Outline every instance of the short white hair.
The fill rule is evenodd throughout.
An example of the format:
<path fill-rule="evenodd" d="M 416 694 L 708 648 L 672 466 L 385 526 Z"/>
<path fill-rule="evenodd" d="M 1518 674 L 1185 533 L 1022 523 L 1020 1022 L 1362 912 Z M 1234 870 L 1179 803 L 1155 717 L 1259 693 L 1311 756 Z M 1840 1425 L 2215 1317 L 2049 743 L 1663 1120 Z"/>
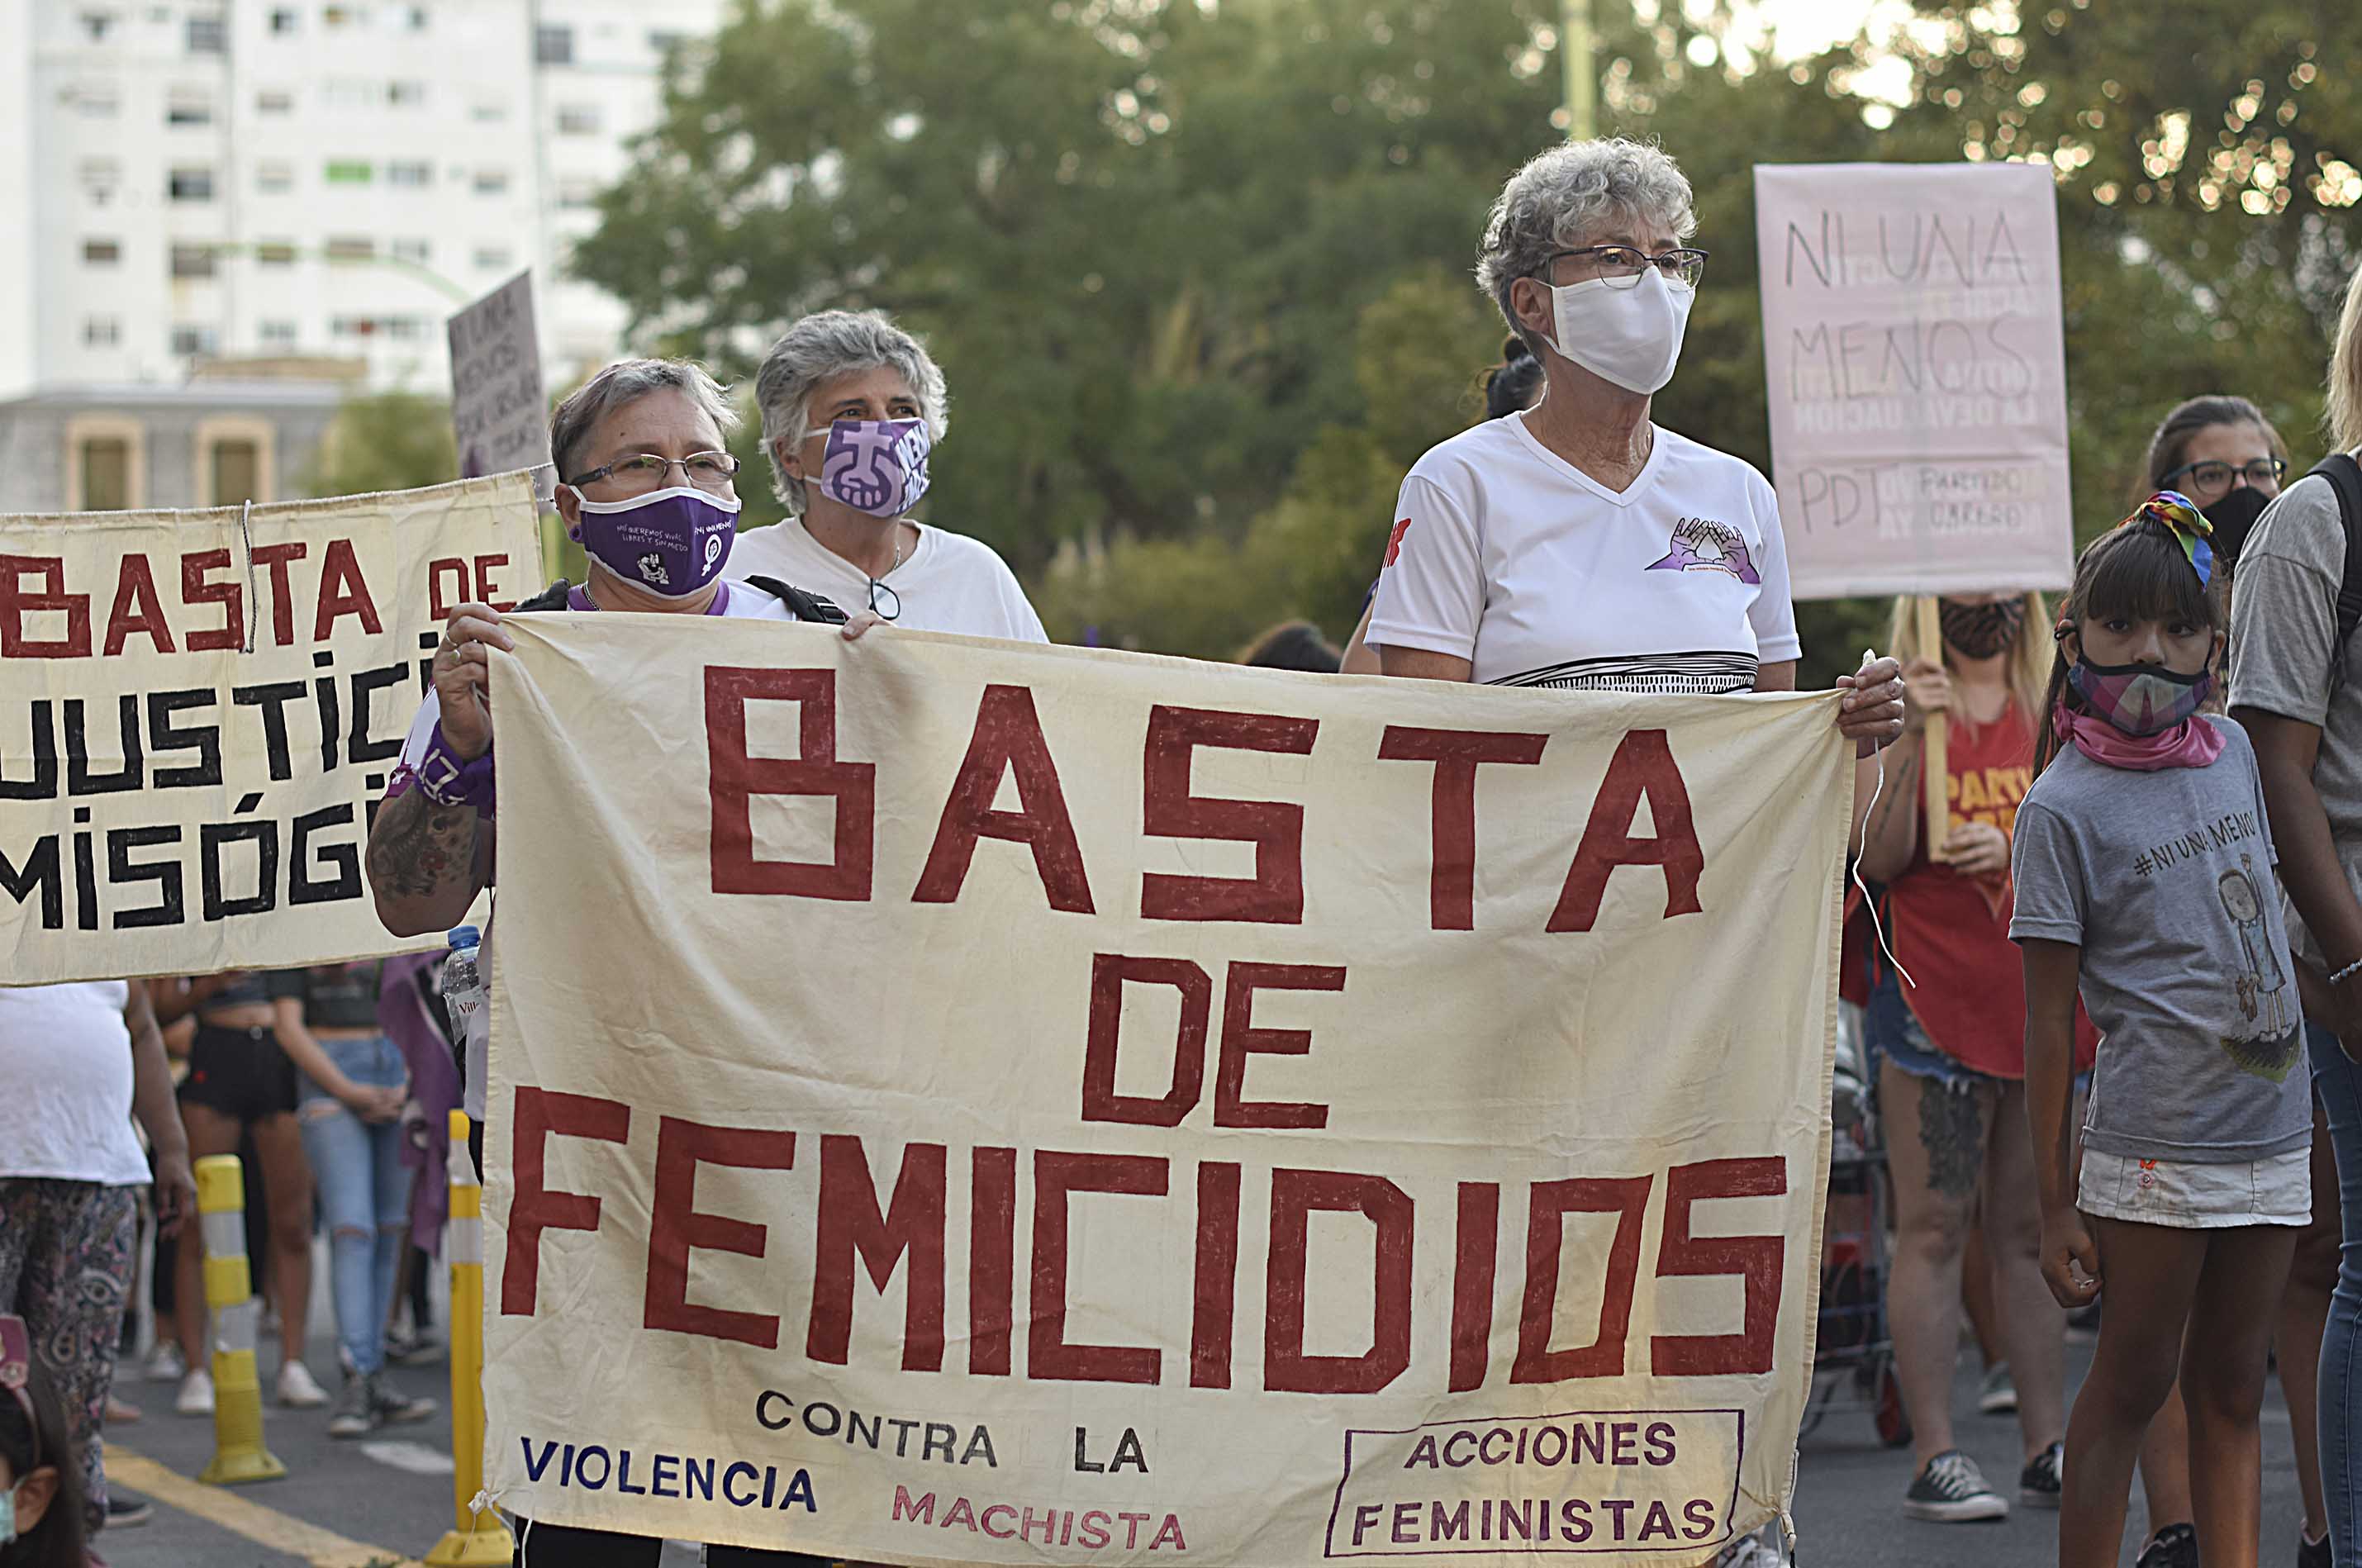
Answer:
<path fill-rule="evenodd" d="M 659 390 L 683 391 L 726 438 L 742 423 L 724 389 L 701 366 L 692 361 L 635 358 L 605 366 L 559 404 L 550 419 L 550 449 L 558 481 L 568 483 L 579 469 L 580 450 L 604 418 L 618 409 Z"/>
<path fill-rule="evenodd" d="M 911 384 L 932 437 L 939 444 L 948 432 L 948 394 L 944 375 L 919 338 L 895 326 L 884 313 L 830 310 L 798 320 L 768 350 L 756 378 L 756 399 L 762 424 L 765 453 L 771 466 L 776 494 L 791 516 L 806 511 L 805 484 L 786 470 L 779 453 L 800 447 L 811 431 L 811 402 L 822 384 L 848 372 L 885 366 L 898 372 Z"/>
<path fill-rule="evenodd" d="M 1510 177 L 1487 216 L 1475 271 L 1476 282 L 1496 304 L 1507 326 L 1540 354 L 1540 347 L 1516 316 L 1509 299 L 1513 282 L 1540 274 L 1553 253 L 1591 242 L 1616 218 L 1665 230 L 1686 241 L 1696 229 L 1691 185 L 1672 158 L 1655 146 L 1622 138 L 1567 142 L 1537 155 Z"/>

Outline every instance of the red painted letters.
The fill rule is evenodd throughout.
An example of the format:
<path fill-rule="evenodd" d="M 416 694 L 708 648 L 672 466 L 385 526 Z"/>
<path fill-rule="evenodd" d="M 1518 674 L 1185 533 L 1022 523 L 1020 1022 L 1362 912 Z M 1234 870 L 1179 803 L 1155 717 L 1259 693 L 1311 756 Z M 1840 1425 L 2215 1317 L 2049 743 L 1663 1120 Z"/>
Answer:
<path fill-rule="evenodd" d="M 715 893 L 776 894 L 860 902 L 870 896 L 874 847 L 875 768 L 871 764 L 841 762 L 835 756 L 835 677 L 832 670 L 707 667 L 704 691 L 711 797 L 711 872 Z M 829 863 L 792 863 L 755 859 L 750 801 L 756 795 L 829 796 L 835 803 L 833 856 Z M 745 709 L 755 700 L 798 702 L 800 754 L 796 759 L 756 757 L 748 755 Z"/>

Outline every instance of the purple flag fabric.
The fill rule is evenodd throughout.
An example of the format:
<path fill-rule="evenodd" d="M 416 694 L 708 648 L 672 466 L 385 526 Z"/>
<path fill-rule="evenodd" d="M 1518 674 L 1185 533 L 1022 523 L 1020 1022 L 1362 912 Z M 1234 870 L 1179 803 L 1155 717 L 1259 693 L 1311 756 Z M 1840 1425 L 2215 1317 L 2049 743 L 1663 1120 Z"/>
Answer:
<path fill-rule="evenodd" d="M 447 1216 L 448 1192 L 445 1177 L 448 1148 L 448 1113 L 461 1106 L 461 1085 L 452 1049 L 427 1004 L 422 985 L 430 984 L 442 954 L 427 953 L 387 959 L 381 973 L 380 1021 L 404 1057 L 413 1098 L 425 1116 L 425 1129 L 412 1128 L 402 1151 L 404 1165 L 422 1174 L 414 1183 L 410 1209 L 411 1235 L 414 1244 L 430 1255 L 439 1255 L 443 1228 Z"/>

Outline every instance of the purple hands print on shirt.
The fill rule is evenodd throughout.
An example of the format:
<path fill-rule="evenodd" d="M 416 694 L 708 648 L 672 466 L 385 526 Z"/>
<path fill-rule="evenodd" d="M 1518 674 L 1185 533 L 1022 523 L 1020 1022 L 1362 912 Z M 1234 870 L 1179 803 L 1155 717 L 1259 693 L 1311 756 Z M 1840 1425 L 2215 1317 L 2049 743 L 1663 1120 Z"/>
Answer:
<path fill-rule="evenodd" d="M 823 457 L 821 483 L 822 492 L 857 511 L 879 517 L 900 517 L 914 506 L 929 489 L 928 456 L 933 442 L 925 421 L 918 419 L 887 421 L 837 421 L 832 426 Z"/>
<path fill-rule="evenodd" d="M 1684 517 L 1672 532 L 1669 553 L 1644 569 L 1683 571 L 1694 569 L 1719 570 L 1733 576 L 1747 584 L 1760 586 L 1760 577 L 1753 566 L 1745 541 L 1735 529 L 1703 518 Z"/>

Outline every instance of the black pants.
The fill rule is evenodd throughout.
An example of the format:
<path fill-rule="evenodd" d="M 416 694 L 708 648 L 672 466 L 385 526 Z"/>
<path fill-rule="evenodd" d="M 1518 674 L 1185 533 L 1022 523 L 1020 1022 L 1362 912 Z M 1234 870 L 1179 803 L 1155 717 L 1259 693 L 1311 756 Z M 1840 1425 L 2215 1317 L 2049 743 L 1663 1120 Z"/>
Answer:
<path fill-rule="evenodd" d="M 660 1539 L 563 1527 L 533 1525 L 519 1518 L 513 1526 L 516 1547 L 512 1568 L 657 1568 L 663 1544 Z M 710 1546 L 705 1558 L 707 1568 L 824 1568 L 828 1560 L 798 1553 L 735 1547 Z"/>

